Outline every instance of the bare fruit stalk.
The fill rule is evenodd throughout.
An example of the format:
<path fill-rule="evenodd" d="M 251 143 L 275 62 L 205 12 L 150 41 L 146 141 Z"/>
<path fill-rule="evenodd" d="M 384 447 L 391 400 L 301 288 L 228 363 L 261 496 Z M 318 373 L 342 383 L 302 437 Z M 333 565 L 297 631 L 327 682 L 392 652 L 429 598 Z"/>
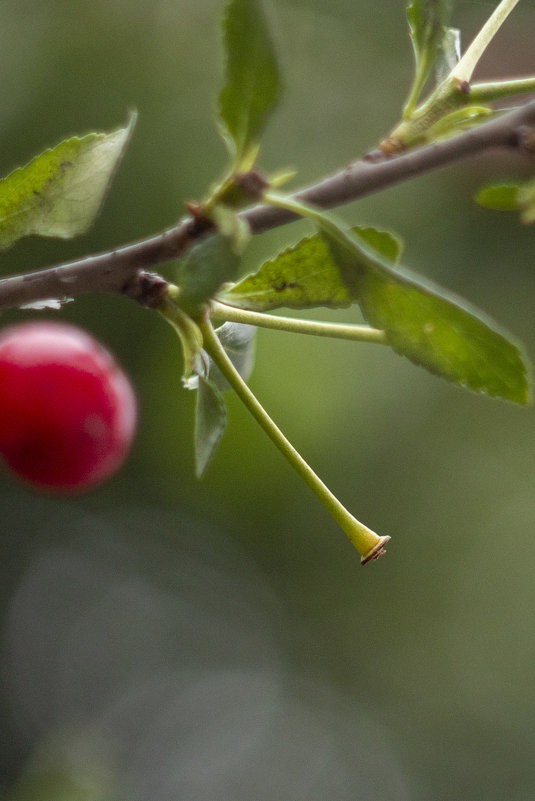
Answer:
<path fill-rule="evenodd" d="M 376 559 L 385 553 L 385 545 L 390 541 L 390 536 L 380 536 L 358 521 L 340 502 L 317 475 L 276 425 L 243 380 L 228 357 L 209 321 L 205 320 L 199 324 L 203 337 L 203 346 L 246 407 L 290 464 L 305 481 L 346 534 L 361 556 L 362 565 Z"/>

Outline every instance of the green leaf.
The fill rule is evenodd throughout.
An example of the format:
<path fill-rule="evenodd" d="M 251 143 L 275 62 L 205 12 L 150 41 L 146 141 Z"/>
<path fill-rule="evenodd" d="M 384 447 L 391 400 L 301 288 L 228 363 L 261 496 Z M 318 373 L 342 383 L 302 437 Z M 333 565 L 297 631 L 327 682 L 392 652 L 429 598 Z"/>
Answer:
<path fill-rule="evenodd" d="M 383 256 L 370 258 L 369 248 L 363 249 L 362 241 L 356 241 L 352 258 L 347 246 L 341 247 L 338 237 L 330 247 L 346 282 L 350 284 L 365 316 L 372 325 L 386 332 L 390 344 L 397 352 L 430 371 L 469 389 L 525 404 L 529 399 L 528 367 L 517 345 L 493 323 L 456 296 L 404 269 L 386 264 Z"/>
<path fill-rule="evenodd" d="M 192 246 L 187 253 L 185 257 L 179 260 L 177 274 L 177 282 L 180 288 L 179 305 L 189 314 L 196 316 L 208 300 L 214 296 L 221 285 L 233 279 L 238 271 L 240 260 L 232 238 L 219 233 L 209 235 Z"/>
<path fill-rule="evenodd" d="M 518 210 L 519 206 L 519 196 L 520 182 L 515 183 L 511 182 L 504 184 L 493 184 L 485 186 L 479 189 L 475 197 L 476 202 L 482 206 L 490 209 L 508 211 Z"/>
<path fill-rule="evenodd" d="M 204 474 L 216 451 L 223 434 L 226 423 L 226 407 L 221 393 L 231 388 L 228 383 L 209 355 L 203 349 L 196 374 L 185 382 L 186 388 L 198 390 L 196 407 L 195 444 L 196 475 L 200 478 Z M 254 351 L 256 327 L 248 325 L 227 322 L 217 329 L 216 333 L 235 367 L 244 380 L 248 379 L 254 364 Z"/>
<path fill-rule="evenodd" d="M 227 6 L 224 24 L 224 38 L 227 61 L 226 82 L 219 99 L 220 119 L 223 134 L 235 163 L 235 170 L 246 171 L 252 167 L 258 150 L 260 139 L 268 119 L 277 104 L 281 91 L 279 70 L 266 19 L 259 0 L 230 0 Z"/>
<path fill-rule="evenodd" d="M 425 56 L 426 52 L 433 49 L 437 51 L 442 43 L 451 12 L 452 4 L 451 0 L 411 0 L 407 7 L 407 17 L 409 25 L 409 32 L 417 55 L 420 59 Z"/>
<path fill-rule="evenodd" d="M 270 193 L 267 199 L 314 221 L 319 228 L 351 297 L 358 301 L 365 316 L 372 325 L 386 332 L 389 342 L 397 352 L 434 373 L 472 390 L 520 403 L 528 402 L 530 394 L 527 362 L 518 346 L 492 322 L 461 299 L 403 268 L 398 267 L 386 255 L 366 241 L 360 233 L 346 230 L 329 216 L 297 201 Z"/>
<path fill-rule="evenodd" d="M 316 235 L 303 239 L 295 245 L 282 251 L 274 258 L 265 262 L 256 273 L 245 277 L 239 282 L 227 288 L 219 297 L 223 301 L 237 307 L 255 311 L 267 311 L 280 307 L 302 309 L 323 306 L 338 308 L 350 305 L 352 301 L 336 267 L 330 257 L 327 247 L 320 237 Z"/>
<path fill-rule="evenodd" d="M 231 241 L 234 252 L 241 255 L 245 250 L 251 238 L 251 231 L 247 222 L 238 214 L 236 210 L 221 203 L 216 203 L 210 211 L 210 218 L 213 222 L 218 233 L 227 238 Z"/>
<path fill-rule="evenodd" d="M 219 298 L 230 305 L 245 309 L 264 312 L 281 307 L 300 309 L 322 306 L 340 308 L 349 306 L 354 300 L 345 285 L 325 243 L 318 234 L 303 239 L 297 244 L 282 251 L 273 259 L 266 261 L 255 274 L 249 275 L 220 294 Z M 393 262 L 398 260 L 401 249 L 401 242 L 392 234 L 372 228 L 355 227 L 354 231 Z"/>
<path fill-rule="evenodd" d="M 367 244 L 353 232 L 342 239 L 338 233 L 333 237 L 330 225 L 323 233 L 344 279 L 371 325 L 385 331 L 393 349 L 429 371 L 469 389 L 520 403 L 528 403 L 530 394 L 527 364 L 518 346 L 492 322 L 461 299 L 405 269 L 388 263 L 385 257 L 377 251 L 374 255 Z M 349 244 L 353 239 L 353 251 Z"/>
<path fill-rule="evenodd" d="M 37 235 L 50 237 L 69 238 L 85 233 L 90 227 L 99 211 L 114 173 L 136 122 L 133 114 L 127 126 L 109 134 L 94 133 L 81 137 L 73 137 L 42 153 L 25 166 L 17 169 L 0 181 L 0 249 L 6 249 L 24 236 Z"/>
<path fill-rule="evenodd" d="M 358 237 L 359 241 L 365 243 L 370 246 L 383 257 L 394 265 L 398 263 L 401 257 L 403 250 L 403 244 L 400 238 L 391 232 L 371 227 L 354 226 L 350 230 L 352 234 Z"/>
<path fill-rule="evenodd" d="M 452 4 L 451 0 L 413 0 L 407 6 L 407 18 L 409 26 L 409 31 L 415 58 L 415 75 L 409 98 L 404 110 L 404 117 L 409 116 L 415 105 L 434 65 L 443 48 L 444 39 L 449 36 L 446 28 L 450 15 Z M 448 40 L 443 49 L 448 50 Z"/>
<path fill-rule="evenodd" d="M 492 322 L 459 298 L 434 285 L 398 273 L 390 275 L 381 269 L 369 268 L 360 278 L 361 306 L 364 314 L 371 324 L 385 331 L 390 344 L 397 352 L 434 373 L 470 389 L 519 403 L 528 403 L 530 394 L 527 364 L 518 345 Z"/>
<path fill-rule="evenodd" d="M 457 109 L 442 117 L 428 129 L 425 135 L 426 140 L 432 142 L 474 126 L 494 113 L 491 107 L 479 105 L 481 106 L 469 106 Z"/>
<path fill-rule="evenodd" d="M 197 478 L 202 478 L 206 471 L 215 453 L 223 435 L 226 424 L 226 406 L 222 394 L 213 382 L 199 375 L 196 404 L 194 438 L 195 460 L 195 470 Z"/>
<path fill-rule="evenodd" d="M 535 180 L 531 180 L 520 186 L 518 193 L 518 205 L 521 210 L 521 219 L 523 223 L 530 224 L 535 222 Z"/>
<path fill-rule="evenodd" d="M 482 187 L 476 194 L 475 199 L 479 204 L 487 208 L 503 211 L 509 211 L 520 210 L 522 223 L 530 224 L 535 222 L 535 179 L 524 182 L 518 181 L 505 184 L 493 184 Z"/>

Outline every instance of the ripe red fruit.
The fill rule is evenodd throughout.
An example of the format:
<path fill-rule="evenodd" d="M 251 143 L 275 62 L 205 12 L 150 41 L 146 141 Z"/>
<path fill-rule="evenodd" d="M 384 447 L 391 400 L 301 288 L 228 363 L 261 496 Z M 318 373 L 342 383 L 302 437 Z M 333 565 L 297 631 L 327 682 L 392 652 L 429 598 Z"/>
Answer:
<path fill-rule="evenodd" d="M 9 467 L 20 477 L 40 488 L 58 493 L 84 491 L 102 482 L 116 471 L 124 460 L 131 444 L 136 427 L 137 407 L 135 395 L 129 380 L 108 351 L 87 333 L 72 325 L 54 321 L 32 321 L 13 325 L 0 332 L 0 453 Z"/>

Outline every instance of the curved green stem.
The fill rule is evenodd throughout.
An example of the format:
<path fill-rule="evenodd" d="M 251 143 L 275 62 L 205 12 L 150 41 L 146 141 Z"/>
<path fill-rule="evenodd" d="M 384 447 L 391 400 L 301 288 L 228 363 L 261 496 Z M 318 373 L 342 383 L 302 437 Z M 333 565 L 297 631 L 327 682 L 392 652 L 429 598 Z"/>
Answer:
<path fill-rule="evenodd" d="M 281 331 L 372 343 L 383 344 L 388 344 L 386 332 L 363 325 L 356 325 L 310 321 L 305 319 L 291 318 L 239 309 L 223 303 L 217 302 L 212 305 L 213 315 L 218 322 L 228 321 L 248 324 Z"/>
<path fill-rule="evenodd" d="M 362 564 L 377 558 L 384 553 L 384 546 L 391 537 L 378 535 L 358 521 L 340 502 L 321 480 L 281 431 L 264 409 L 235 368 L 221 344 L 209 320 L 202 320 L 199 325 L 203 336 L 204 348 L 246 407 L 290 464 L 305 481 L 335 520 L 341 527 L 360 554 Z"/>

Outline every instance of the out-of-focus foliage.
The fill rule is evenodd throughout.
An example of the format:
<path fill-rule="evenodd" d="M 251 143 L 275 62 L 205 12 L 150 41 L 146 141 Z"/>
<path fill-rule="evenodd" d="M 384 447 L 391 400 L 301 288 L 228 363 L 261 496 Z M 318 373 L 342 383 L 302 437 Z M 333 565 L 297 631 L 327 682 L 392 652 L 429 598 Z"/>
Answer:
<path fill-rule="evenodd" d="M 38 155 L 29 164 L 16 169 L 0 181 L 0 250 L 8 248 L 21 237 L 33 234 L 67 239 L 87 232 L 94 221 L 133 128 L 134 117 L 129 125 L 110 134 L 92 133 L 82 137 L 72 137 Z"/>
<path fill-rule="evenodd" d="M 229 144 L 236 168 L 244 170 L 250 168 L 254 162 L 267 119 L 276 105 L 280 94 L 280 81 L 279 70 L 270 33 L 260 0 L 228 0 L 224 25 L 227 81 L 220 95 L 219 108 L 222 129 L 226 140 Z"/>
<path fill-rule="evenodd" d="M 60 315 L 86 325 L 116 351 L 138 387 L 142 409 L 141 433 L 128 468 L 111 484 L 78 501 L 41 500 L 1 477 L 2 665 L 1 763 L 3 795 L 21 801 L 68 801 L 199 799 L 360 799 L 525 801 L 533 796 L 534 770 L 533 608 L 535 432 L 533 412 L 461 392 L 382 348 L 260 331 L 253 388 L 318 471 L 362 519 L 393 537 L 387 557 L 361 570 L 353 550 L 262 434 L 231 399 L 227 432 L 203 483 L 193 479 L 192 396 L 181 388 L 182 365 L 175 334 L 153 314 L 119 298 L 88 296 L 66 306 Z M 3 175 L 71 132 L 114 129 L 132 106 L 139 110 L 138 125 L 102 215 L 90 235 L 71 242 L 24 240 L 2 258 L 3 273 L 34 268 L 116 245 L 161 229 L 181 215 L 181 200 L 200 198 L 227 162 L 212 121 L 222 69 L 218 38 L 221 3 L 161 0 L 5 1 L 0 29 L 0 71 L 3 79 L 0 171 Z M 261 167 L 296 166 L 303 184 L 367 151 L 393 124 L 413 68 L 402 3 L 346 0 L 292 0 L 268 4 L 287 80 L 285 101 L 270 125 L 261 154 Z M 500 215 L 473 205 L 472 194 L 490 179 L 528 174 L 527 164 L 498 155 L 413 181 L 344 209 L 347 226 L 379 224 L 400 232 L 407 243 L 406 262 L 498 317 L 535 355 L 533 233 L 513 215 Z M 532 71 L 534 15 L 531 5 L 521 2 L 481 67 L 481 78 Z M 245 271 L 304 236 L 301 223 L 255 239 Z M 458 4 L 454 22 L 470 37 L 486 12 L 477 5 Z M 339 321 L 359 321 L 353 308 L 336 312 Z"/>
<path fill-rule="evenodd" d="M 531 179 L 526 181 L 509 182 L 505 184 L 490 184 L 479 189 L 475 198 L 483 207 L 502 211 L 519 210 L 522 222 L 526 224 L 531 224 L 535 222 L 535 180 Z"/>
<path fill-rule="evenodd" d="M 239 259 L 234 250 L 232 240 L 218 233 L 208 237 L 193 246 L 179 262 L 177 273 L 177 280 L 181 287 L 180 295 L 182 308 L 196 312 L 212 296 L 223 282 L 230 280 L 235 276 L 239 267 Z"/>
<path fill-rule="evenodd" d="M 442 51 L 450 52 L 451 48 L 451 28 L 446 27 L 450 17 L 452 4 L 451 0 L 413 0 L 408 4 L 407 13 L 411 41 L 413 47 L 415 62 L 415 74 L 411 95 L 416 101 L 425 84 L 437 58 Z"/>

